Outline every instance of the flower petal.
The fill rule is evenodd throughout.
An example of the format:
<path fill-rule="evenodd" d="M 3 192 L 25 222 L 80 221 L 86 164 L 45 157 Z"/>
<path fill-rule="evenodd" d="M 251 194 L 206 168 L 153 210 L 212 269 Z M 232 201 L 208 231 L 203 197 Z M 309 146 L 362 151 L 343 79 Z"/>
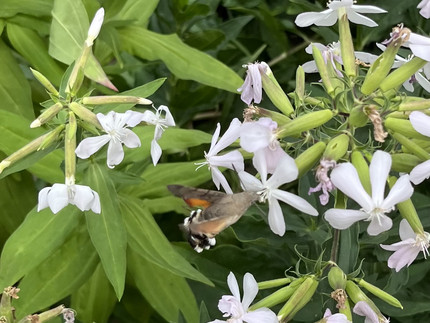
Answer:
<path fill-rule="evenodd" d="M 162 150 L 160 146 L 156 140 L 155 139 L 151 141 L 151 156 L 153 163 L 154 166 L 156 166 L 162 154 Z"/>
<path fill-rule="evenodd" d="M 420 248 L 416 248 L 413 244 L 409 244 L 404 246 L 400 248 L 391 255 L 388 260 L 388 267 L 390 268 L 394 268 L 397 272 L 401 270 L 404 266 L 408 266 L 415 260 L 418 255 L 420 251 Z"/>
<path fill-rule="evenodd" d="M 377 150 L 374 154 L 371 162 L 369 168 L 369 172 L 372 190 L 372 199 L 375 205 L 381 205 L 384 199 L 384 195 L 385 187 L 390 169 L 391 169 L 391 163 L 392 163 L 390 154 L 383 151 Z"/>
<path fill-rule="evenodd" d="M 153 111 L 147 110 L 142 114 L 141 119 L 141 121 L 143 121 L 149 124 L 155 125 L 156 124 L 157 124 L 158 119 Z"/>
<path fill-rule="evenodd" d="M 54 214 L 57 214 L 58 212 L 69 204 L 68 187 L 64 184 L 59 184 L 57 183 L 53 185 L 51 190 L 48 194 L 48 203 L 50 208 Z"/>
<path fill-rule="evenodd" d="M 104 145 L 110 141 L 111 137 L 108 135 L 101 135 L 101 136 L 86 138 L 81 141 L 75 151 L 77 157 L 82 158 L 80 159 L 85 159 L 89 157 L 96 152 Z"/>
<path fill-rule="evenodd" d="M 282 210 L 277 199 L 273 198 L 269 198 L 269 210 L 268 219 L 269 225 L 272 231 L 280 236 L 283 236 L 285 232 L 286 228 L 285 227 L 285 221 L 283 215 Z"/>
<path fill-rule="evenodd" d="M 356 24 L 364 25 L 370 27 L 375 27 L 379 25 L 375 22 L 375 21 L 350 9 L 347 9 L 347 16 L 350 21 Z"/>
<path fill-rule="evenodd" d="M 38 206 L 37 210 L 38 212 L 43 209 L 44 209 L 49 206 L 48 201 L 48 195 L 52 188 L 50 187 L 46 187 L 41 190 L 40 191 L 38 195 Z"/>
<path fill-rule="evenodd" d="M 253 164 L 255 165 L 258 158 L 264 158 L 267 169 L 266 172 L 270 174 L 273 174 L 280 161 L 284 156 L 288 156 L 286 152 L 280 147 L 279 142 L 275 142 L 275 148 L 274 149 L 270 147 L 270 146 L 257 151 L 254 154 L 253 160 Z"/>
<path fill-rule="evenodd" d="M 93 204 L 95 196 L 94 197 L 94 192 L 90 187 L 82 185 L 72 185 L 74 186 L 70 188 L 74 190 L 74 198 L 72 202 L 71 200 L 71 203 L 77 206 L 81 211 L 85 211 L 90 210 Z"/>
<path fill-rule="evenodd" d="M 387 210 L 392 209 L 395 205 L 408 199 L 412 196 L 414 190 L 411 184 L 409 179 L 409 175 L 402 175 L 396 182 L 392 188 L 391 188 L 390 192 L 381 205 L 382 209 Z"/>
<path fill-rule="evenodd" d="M 131 110 L 129 110 L 124 113 L 124 120 L 126 125 L 132 127 L 136 126 L 137 125 L 142 121 L 143 113 Z"/>
<path fill-rule="evenodd" d="M 296 209 L 304 213 L 309 214 L 314 216 L 318 216 L 318 211 L 308 202 L 304 199 L 294 194 L 277 189 L 272 191 L 272 197 L 276 197 L 275 198 L 284 202 L 290 205 Z"/>
<path fill-rule="evenodd" d="M 368 234 L 372 236 L 374 236 L 378 235 L 383 232 L 387 231 L 392 228 L 393 222 L 392 224 L 392 219 L 387 216 L 384 214 L 380 214 L 380 215 L 373 217 L 367 229 Z"/>
<path fill-rule="evenodd" d="M 108 147 L 107 156 L 107 164 L 109 168 L 113 168 L 114 166 L 120 164 L 124 157 L 124 153 L 123 148 L 121 143 L 116 141 L 111 140 L 109 143 Z"/>
<path fill-rule="evenodd" d="M 131 148 L 135 148 L 140 147 L 141 143 L 139 137 L 132 131 L 130 129 L 124 128 L 123 131 L 124 135 L 123 142 L 126 147 Z"/>
<path fill-rule="evenodd" d="M 245 311 L 247 311 L 250 305 L 255 298 L 258 292 L 258 286 L 256 281 L 253 275 L 249 273 L 244 274 L 243 283 L 243 295 L 242 304 Z"/>
<path fill-rule="evenodd" d="M 280 160 L 275 170 L 270 178 L 267 182 L 267 186 L 271 188 L 277 188 L 282 185 L 286 183 L 292 182 L 293 180 L 297 179 L 298 175 L 298 169 L 296 164 L 293 158 L 285 154 Z"/>
<path fill-rule="evenodd" d="M 410 180 L 416 185 L 420 184 L 422 182 L 426 179 L 430 177 L 430 160 L 429 160 L 420 164 L 413 168 L 410 174 Z"/>
<path fill-rule="evenodd" d="M 256 192 L 264 189 L 264 187 L 260 180 L 255 177 L 252 175 L 244 171 L 238 173 L 241 182 L 245 191 L 256 191 Z"/>
<path fill-rule="evenodd" d="M 220 189 L 220 185 L 221 185 L 227 194 L 233 194 L 233 192 L 227 181 L 225 177 L 219 169 L 215 167 L 211 167 L 210 170 L 211 168 L 212 179 L 218 190 Z"/>
<path fill-rule="evenodd" d="M 235 276 L 232 272 L 230 272 L 227 278 L 227 282 L 230 290 L 232 294 L 236 299 L 240 301 L 240 295 L 239 288 L 237 280 Z"/>
<path fill-rule="evenodd" d="M 242 154 L 237 150 L 236 150 L 220 156 L 211 156 L 207 158 L 210 165 L 210 166 L 223 167 L 235 170 L 235 171 L 239 172 L 244 170 L 244 160 Z"/>
<path fill-rule="evenodd" d="M 314 73 L 318 72 L 318 69 L 315 61 L 313 60 L 311 61 L 309 61 L 303 64 L 302 67 L 305 73 Z"/>
<path fill-rule="evenodd" d="M 415 241 L 416 235 L 416 234 L 411 227 L 406 219 L 402 219 L 399 226 L 399 235 L 401 239 L 401 240 L 414 239 Z"/>
<path fill-rule="evenodd" d="M 416 74 L 415 72 L 415 77 L 417 81 L 421 86 L 422 87 L 428 92 L 430 92 L 430 81 L 421 74 L 422 73 L 417 72 Z"/>
<path fill-rule="evenodd" d="M 375 6 L 367 5 L 352 5 L 351 8 L 353 10 L 356 12 L 361 13 L 386 13 L 387 11 L 381 8 Z"/>
<path fill-rule="evenodd" d="M 279 322 L 275 313 L 270 310 L 271 309 L 265 308 L 260 308 L 256 310 L 249 312 L 242 316 L 242 320 L 245 322 L 250 323 L 277 323 Z"/>
<path fill-rule="evenodd" d="M 243 149 L 249 152 L 254 152 L 269 146 L 272 138 L 272 129 L 258 122 L 250 121 L 252 122 L 247 122 L 243 123 L 241 128 L 240 135 L 240 144 Z"/>
<path fill-rule="evenodd" d="M 367 302 L 363 301 L 358 301 L 360 302 L 357 302 L 353 309 L 353 312 L 361 316 L 365 316 L 366 318 L 366 323 L 379 323 L 379 320 L 377 315 L 371 308 Z"/>
<path fill-rule="evenodd" d="M 212 139 L 211 147 L 208 153 L 209 156 L 213 156 L 217 154 L 222 150 L 229 146 L 235 141 L 239 138 L 241 126 L 241 122 L 235 117 L 231 122 L 228 128 L 224 134 L 219 140 L 218 142 L 214 143 L 214 138 L 217 139 L 219 135 L 220 129 L 218 125 L 216 130 Z"/>
<path fill-rule="evenodd" d="M 349 228 L 353 224 L 361 220 L 366 220 L 369 216 L 365 212 L 356 210 L 340 209 L 330 209 L 325 212 L 324 217 L 329 223 L 333 228 L 343 230 Z"/>
<path fill-rule="evenodd" d="M 419 111 L 414 111 L 410 114 L 409 119 L 414 129 L 421 134 L 425 136 L 430 137 L 430 117 L 423 113 Z"/>
<path fill-rule="evenodd" d="M 369 211 L 373 209 L 373 201 L 364 189 L 358 176 L 358 174 L 354 166 L 350 163 L 344 163 L 340 164 L 332 170 L 330 178 L 333 184 L 346 195 L 354 200 L 362 207 L 366 210 Z"/>
<path fill-rule="evenodd" d="M 164 124 L 167 126 L 175 126 L 175 122 L 173 117 L 168 107 L 164 105 L 160 105 L 157 111 L 160 115 L 163 111 L 165 113 L 164 122 L 165 120 Z"/>
<path fill-rule="evenodd" d="M 314 24 L 318 26 L 331 26 L 335 24 L 337 20 L 337 12 L 331 9 L 328 9 L 321 12 L 308 12 L 302 13 L 297 16 L 295 20 L 295 24 L 300 27 L 306 27 Z"/>

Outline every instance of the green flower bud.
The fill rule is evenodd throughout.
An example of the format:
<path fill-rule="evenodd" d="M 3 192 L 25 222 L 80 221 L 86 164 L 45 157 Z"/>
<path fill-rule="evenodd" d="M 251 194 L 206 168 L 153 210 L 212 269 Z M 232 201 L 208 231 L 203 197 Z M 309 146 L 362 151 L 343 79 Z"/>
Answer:
<path fill-rule="evenodd" d="M 350 125 L 354 127 L 362 127 L 366 125 L 369 120 L 368 116 L 367 115 L 364 111 L 364 107 L 362 106 L 357 106 L 359 107 L 354 107 L 350 112 L 350 114 L 348 120 Z"/>
<path fill-rule="evenodd" d="M 39 116 L 38 118 L 33 121 L 30 125 L 30 128 L 34 128 L 39 127 L 43 124 L 50 120 L 57 115 L 57 114 L 63 107 L 63 105 L 59 102 L 57 102 L 57 103 L 44 110 Z"/>
<path fill-rule="evenodd" d="M 384 125 L 387 129 L 392 130 L 393 133 L 399 133 L 405 136 L 410 138 L 423 139 L 427 139 L 429 138 L 417 132 L 412 126 L 412 125 L 409 120 L 403 120 L 395 118 L 386 118 L 384 124 Z"/>
<path fill-rule="evenodd" d="M 337 161 L 345 155 L 348 149 L 349 142 L 349 138 L 348 135 L 344 134 L 340 134 L 329 141 L 325 150 L 323 156 L 326 159 L 330 159 L 336 161 Z"/>
<path fill-rule="evenodd" d="M 47 91 L 56 97 L 60 96 L 58 91 L 46 77 L 41 73 L 31 68 L 30 69 L 35 78 L 44 86 Z"/>
<path fill-rule="evenodd" d="M 292 120 L 285 115 L 281 113 L 274 111 L 269 110 L 259 107 L 253 107 L 258 109 L 258 115 L 262 117 L 268 117 L 272 119 L 273 121 L 277 122 L 279 128 L 280 127 L 289 124 L 291 121 Z"/>
<path fill-rule="evenodd" d="M 303 66 L 299 66 L 296 71 L 296 86 L 295 93 L 300 102 L 303 102 L 305 93 L 305 73 L 302 67 Z"/>
<path fill-rule="evenodd" d="M 69 94 L 73 97 L 77 94 L 83 82 L 84 78 L 84 69 L 89 57 L 92 53 L 92 47 L 85 44 L 83 47 L 80 55 L 75 61 L 67 83 L 65 92 Z"/>
<path fill-rule="evenodd" d="M 267 281 L 259 282 L 258 285 L 259 290 L 272 288 L 282 286 L 290 283 L 294 280 L 291 278 L 278 278 L 280 279 L 275 279 Z"/>
<path fill-rule="evenodd" d="M 424 110 L 430 108 L 430 100 L 428 99 L 419 98 L 417 99 L 412 101 L 408 101 L 402 102 L 399 106 L 399 111 L 407 111 Z"/>
<path fill-rule="evenodd" d="M 58 315 L 62 314 L 63 310 L 65 309 L 64 305 L 61 305 L 54 308 L 39 314 L 38 315 L 39 321 L 37 322 L 45 322 L 53 318 L 58 316 Z"/>
<path fill-rule="evenodd" d="M 102 127 L 98 120 L 96 115 L 91 111 L 85 107 L 76 102 L 72 102 L 69 104 L 69 108 L 81 119 L 91 124 L 100 129 L 102 129 Z"/>
<path fill-rule="evenodd" d="M 76 166 L 76 158 L 75 154 L 76 144 L 76 137 L 77 125 L 76 118 L 73 112 L 69 112 L 69 121 L 66 126 L 65 135 L 65 172 L 66 178 L 74 178 Z"/>
<path fill-rule="evenodd" d="M 366 95 L 370 94 L 379 87 L 381 83 L 386 77 L 390 71 L 394 62 L 397 53 L 402 43 L 402 39 L 398 38 L 389 44 L 386 49 L 375 61 L 371 66 L 367 72 L 367 74 L 361 88 L 361 92 Z"/>
<path fill-rule="evenodd" d="M 16 299 L 20 297 L 16 294 L 18 293 L 20 289 L 15 287 L 8 287 L 3 290 L 2 296 L 1 294 L 0 309 L 0 318 L 4 318 L 4 322 L 14 322 L 14 309 L 11 303 L 12 298 Z"/>
<path fill-rule="evenodd" d="M 407 220 L 409 224 L 413 230 L 416 234 L 424 234 L 424 229 L 420 219 L 415 208 L 411 199 L 409 199 L 396 205 L 402 217 Z M 390 188 L 394 185 L 397 180 L 397 178 L 390 176 L 392 177 L 389 177 L 388 181 Z"/>
<path fill-rule="evenodd" d="M 418 157 L 423 161 L 430 159 L 430 156 L 428 152 L 420 146 L 404 136 L 401 134 L 395 132 L 391 134 L 394 138 L 411 152 Z"/>
<path fill-rule="evenodd" d="M 268 96 L 273 104 L 283 113 L 287 116 L 290 116 L 294 111 L 294 110 L 287 96 L 280 86 L 273 74 L 270 68 L 267 65 L 266 72 L 262 74 L 262 85 L 265 92 Z"/>
<path fill-rule="evenodd" d="M 398 154 L 393 154 L 391 155 L 392 159 L 392 170 L 399 172 L 409 173 L 412 169 L 420 163 L 422 162 L 422 160 L 416 156 L 411 154 L 405 153 L 396 153 Z"/>
<path fill-rule="evenodd" d="M 344 69 L 346 73 L 349 77 L 356 77 L 356 69 L 354 48 L 347 15 L 346 13 L 339 17 L 339 39 L 341 46 L 341 53 Z"/>
<path fill-rule="evenodd" d="M 374 303 L 353 281 L 348 280 L 346 284 L 346 291 L 348 295 L 348 296 L 355 304 L 359 302 L 360 301 L 365 301 L 378 316 L 382 315 L 380 311 Z"/>
<path fill-rule="evenodd" d="M 333 266 L 330 270 L 328 274 L 328 281 L 330 285 L 334 290 L 339 289 L 340 289 L 344 290 L 346 286 L 346 281 L 347 279 L 345 274 L 339 267 L 335 266 Z"/>
<path fill-rule="evenodd" d="M 312 146 L 307 149 L 296 158 L 295 161 L 299 171 L 299 176 L 298 174 L 299 179 L 302 176 L 311 169 L 313 168 L 316 163 L 320 160 L 323 153 L 327 145 L 323 142 L 318 142 Z"/>
<path fill-rule="evenodd" d="M 326 106 L 330 104 L 330 103 L 325 100 L 326 99 L 320 98 L 315 98 L 308 96 L 306 96 L 304 100 L 304 103 L 308 104 L 312 106 L 317 106 L 322 108 L 326 108 Z M 326 102 L 327 104 L 324 103 Z"/>
<path fill-rule="evenodd" d="M 290 321 L 300 309 L 302 309 L 311 299 L 315 292 L 317 288 L 319 283 L 317 279 L 313 275 L 307 277 L 300 285 L 286 303 L 281 309 L 278 314 L 278 318 L 281 323 Z"/>
<path fill-rule="evenodd" d="M 369 167 L 364 157 L 361 152 L 357 151 L 353 151 L 351 155 L 351 161 L 358 173 L 361 182 L 364 188 L 368 194 L 371 194 L 371 187 L 370 182 Z"/>
<path fill-rule="evenodd" d="M 316 47 L 312 45 L 312 54 L 314 58 L 318 70 L 327 93 L 332 97 L 336 96 L 335 95 L 335 90 L 333 85 L 331 81 L 331 76 L 332 76 L 328 69 L 328 66 L 325 61 L 322 55 L 320 50 Z"/>
<path fill-rule="evenodd" d="M 379 298 L 389 304 L 395 307 L 397 307 L 403 309 L 403 307 L 399 301 L 394 297 L 386 292 L 375 286 L 367 282 L 363 279 L 354 279 L 355 282 L 360 286 L 364 288 L 375 296 Z"/>
<path fill-rule="evenodd" d="M 131 104 L 149 105 L 153 103 L 151 100 L 144 98 L 133 96 L 123 96 L 117 95 L 119 96 L 94 96 L 84 97 L 81 102 L 85 105 L 90 105 L 113 104 L 126 104 L 133 103 Z"/>
<path fill-rule="evenodd" d="M 43 150 L 48 147 L 52 144 L 58 140 L 65 127 L 65 125 L 63 124 L 57 127 L 52 131 L 48 133 L 43 141 L 37 150 Z"/>
<path fill-rule="evenodd" d="M 294 119 L 288 124 L 278 128 L 278 138 L 283 138 L 289 136 L 298 137 L 301 133 L 320 126 L 333 118 L 333 112 L 330 110 L 319 110 L 321 111 L 316 111 L 305 114 Z"/>
<path fill-rule="evenodd" d="M 385 92 L 391 89 L 395 89 L 409 79 L 417 72 L 424 67 L 424 66 L 428 62 L 418 57 L 414 57 L 414 58 L 400 67 L 394 71 L 387 77 L 381 82 L 380 87 L 381 91 Z"/>
<path fill-rule="evenodd" d="M 300 277 L 302 278 L 295 279 L 292 283 L 285 287 L 281 288 L 270 295 L 266 297 L 250 307 L 250 311 L 263 307 L 267 307 L 269 308 L 286 301 L 290 298 L 302 283 L 305 279 L 305 277 Z"/>

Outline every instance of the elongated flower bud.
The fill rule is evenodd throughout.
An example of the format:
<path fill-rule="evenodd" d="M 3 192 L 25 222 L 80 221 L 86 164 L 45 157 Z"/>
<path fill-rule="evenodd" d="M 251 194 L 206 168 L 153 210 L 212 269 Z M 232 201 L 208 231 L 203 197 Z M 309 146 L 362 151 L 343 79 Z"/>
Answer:
<path fill-rule="evenodd" d="M 411 152 L 418 157 L 423 161 L 430 159 L 430 154 L 424 149 L 419 145 L 415 143 L 411 140 L 399 133 L 393 132 L 392 135 L 395 139 L 405 147 L 407 148 L 409 152 Z"/>
<path fill-rule="evenodd" d="M 274 279 L 272 280 L 260 282 L 258 284 L 259 290 L 266 289 L 283 286 L 283 285 L 290 284 L 293 280 L 294 279 L 290 278 L 285 277 L 285 278 Z"/>
<path fill-rule="evenodd" d="M 428 62 L 418 57 L 414 57 L 414 58 L 400 67 L 394 71 L 387 77 L 381 82 L 380 87 L 381 91 L 385 92 L 392 89 L 395 89 L 401 85 L 406 81 L 411 78 L 414 74 L 424 67 L 424 66 Z"/>
<path fill-rule="evenodd" d="M 412 124 L 408 121 L 410 120 L 403 120 L 395 118 L 386 118 L 384 122 L 384 126 L 388 129 L 391 130 L 396 133 L 399 133 L 407 137 L 412 138 L 428 140 L 428 137 L 425 136 L 416 131 L 412 126 Z"/>
<path fill-rule="evenodd" d="M 375 296 L 379 298 L 389 304 L 395 307 L 397 307 L 403 309 L 403 307 L 400 302 L 400 301 L 391 295 L 377 287 L 367 282 L 363 279 L 354 279 L 354 280 L 359 286 L 364 288 Z"/>
<path fill-rule="evenodd" d="M 290 321 L 298 311 L 304 307 L 311 299 L 315 292 L 317 288 L 319 283 L 315 276 L 308 276 L 303 282 L 296 290 L 286 303 L 281 309 L 278 314 L 278 318 L 281 323 Z"/>
<path fill-rule="evenodd" d="M 59 111 L 63 108 L 63 105 L 59 102 L 58 102 L 48 108 L 40 114 L 38 118 L 33 121 L 30 125 L 30 128 L 35 128 L 40 126 L 50 120 L 57 115 Z"/>
<path fill-rule="evenodd" d="M 43 141 L 40 145 L 37 150 L 43 150 L 45 149 L 54 143 L 59 139 L 61 134 L 65 128 L 65 124 L 61 124 L 53 130 L 46 135 Z"/>
<path fill-rule="evenodd" d="M 296 84 L 295 93 L 299 102 L 303 102 L 305 93 L 305 73 L 303 68 L 301 65 L 297 68 L 296 73 Z"/>
<path fill-rule="evenodd" d="M 302 278 L 295 279 L 292 283 L 285 287 L 281 288 L 270 295 L 266 297 L 250 307 L 250 310 L 254 310 L 263 307 L 267 307 L 269 308 L 276 305 L 286 301 L 290 298 L 303 282 L 305 279 L 305 277 L 300 277 Z"/>
<path fill-rule="evenodd" d="M 319 161 L 327 145 L 323 142 L 318 142 L 312 146 L 307 149 L 296 158 L 295 161 L 299 171 L 299 175 L 298 176 L 299 178 L 309 171 L 309 170 L 313 168 L 315 164 Z"/>
<path fill-rule="evenodd" d="M 45 322 L 62 314 L 64 309 L 65 309 L 64 305 L 61 305 L 46 311 L 39 314 L 38 315 L 39 322 Z"/>
<path fill-rule="evenodd" d="M 392 159 L 392 170 L 399 172 L 409 173 L 412 169 L 420 163 L 422 162 L 422 160 L 416 156 L 411 154 L 405 153 L 397 153 L 391 155 Z"/>
<path fill-rule="evenodd" d="M 34 76 L 45 88 L 48 92 L 57 97 L 59 96 L 59 92 L 58 91 L 46 77 L 41 73 L 34 69 L 30 68 L 31 71 Z"/>
<path fill-rule="evenodd" d="M 95 126 L 100 129 L 102 129 L 102 127 L 98 120 L 96 115 L 91 111 L 85 107 L 76 102 L 72 102 L 69 104 L 69 108 L 81 119 Z"/>
<path fill-rule="evenodd" d="M 100 8 L 96 13 L 90 25 L 88 32 L 87 38 L 85 42 L 87 46 L 92 46 L 95 39 L 97 38 L 102 26 L 104 18 L 104 14 L 105 14 L 104 8 Z"/>
<path fill-rule="evenodd" d="M 353 281 L 348 280 L 346 284 L 346 291 L 349 297 L 355 304 L 359 302 L 360 301 L 365 301 L 372 309 L 378 316 L 382 315 L 380 311 L 374 303 Z"/>
<path fill-rule="evenodd" d="M 335 90 L 333 85 L 331 81 L 331 74 L 330 74 L 326 63 L 323 57 L 321 52 L 316 46 L 312 46 L 312 54 L 313 56 L 322 81 L 327 93 L 333 98 L 335 94 Z"/>
<path fill-rule="evenodd" d="M 86 104 L 90 105 L 113 104 L 115 103 L 120 104 L 126 104 L 130 103 L 134 104 L 149 105 L 153 103 L 151 100 L 144 98 L 133 96 L 123 96 L 117 95 L 119 96 L 91 96 L 82 98 L 82 102 L 85 106 Z"/>
<path fill-rule="evenodd" d="M 346 13 L 339 17 L 339 38 L 341 46 L 341 54 L 344 68 L 346 74 L 350 77 L 355 77 L 356 73 L 355 56 L 353 43 L 348 20 L 347 14 Z M 339 12 L 340 14 L 340 9 Z"/>
<path fill-rule="evenodd" d="M 262 85 L 265 92 L 268 96 L 273 104 L 283 113 L 287 116 L 290 116 L 294 111 L 294 110 L 287 96 L 280 86 L 273 74 L 269 66 L 266 67 L 266 72 L 261 74 L 262 80 Z"/>
<path fill-rule="evenodd" d="M 351 155 L 351 161 L 354 166 L 356 169 L 362 184 L 367 193 L 371 194 L 371 187 L 370 182 L 369 167 L 364 157 L 361 152 L 357 151 L 353 151 Z"/>
<path fill-rule="evenodd" d="M 286 125 L 278 128 L 278 138 L 283 138 L 289 136 L 300 136 L 301 133 L 320 126 L 330 120 L 333 116 L 333 112 L 327 109 L 326 110 L 314 111 L 298 117 Z"/>
<path fill-rule="evenodd" d="M 76 138 L 77 124 L 75 115 L 71 110 L 69 113 L 69 121 L 66 126 L 65 135 L 65 174 L 66 178 L 75 178 L 76 160 L 75 152 L 76 146 Z"/>

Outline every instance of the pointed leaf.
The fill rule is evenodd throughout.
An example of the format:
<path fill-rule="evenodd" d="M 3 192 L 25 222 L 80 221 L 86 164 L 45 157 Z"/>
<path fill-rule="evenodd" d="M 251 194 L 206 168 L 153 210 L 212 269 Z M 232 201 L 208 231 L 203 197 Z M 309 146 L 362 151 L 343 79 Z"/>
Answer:
<path fill-rule="evenodd" d="M 125 228 L 119 208 L 115 187 L 108 175 L 106 171 L 96 164 L 92 164 L 87 171 L 88 182 L 89 186 L 99 194 L 101 205 L 101 215 L 90 212 L 86 212 L 87 226 L 92 241 L 100 257 L 105 272 L 115 291 L 117 298 L 120 299 L 124 290 L 126 267 L 126 257 L 127 237 Z"/>
<path fill-rule="evenodd" d="M 18 14 L 25 14 L 35 16 L 49 16 L 53 4 L 53 0 L 22 0 L 18 1 L 14 0 L 1 0 L 1 6 L 0 17 L 10 17 L 14 16 Z"/>

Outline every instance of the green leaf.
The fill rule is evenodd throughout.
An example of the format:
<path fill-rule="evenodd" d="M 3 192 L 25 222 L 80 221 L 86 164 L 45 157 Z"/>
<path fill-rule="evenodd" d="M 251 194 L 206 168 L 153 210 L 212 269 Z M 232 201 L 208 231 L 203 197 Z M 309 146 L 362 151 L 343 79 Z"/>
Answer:
<path fill-rule="evenodd" d="M 3 134 L 0 137 L 0 148 L 5 154 L 10 155 L 36 138 L 46 133 L 46 130 L 41 128 L 29 128 L 31 121 L 11 112 L 0 110 L 0 132 Z M 44 180 L 51 183 L 60 182 L 64 182 L 64 175 L 60 168 L 61 163 L 64 160 L 63 153 L 58 150 L 53 152 L 48 149 L 44 151 L 35 152 L 21 160 L 14 171 L 18 171 L 27 168 L 31 173 Z M 9 173 L 6 167 L 4 174 L 0 174 L 0 179 Z"/>
<path fill-rule="evenodd" d="M 74 228 L 78 224 L 80 212 L 75 206 L 68 206 L 64 209 L 54 216 L 49 208 L 37 212 L 35 207 L 28 215 L 25 220 L 7 241 L 2 252 L 0 260 L 0 289 L 11 286 L 37 266 L 49 256 L 64 242 L 68 235 Z"/>
<path fill-rule="evenodd" d="M 8 47 L 0 39 L 0 96 L 2 100 L 1 110 L 6 110 L 30 119 L 34 119 L 33 105 L 31 99 L 31 92 L 29 84 L 19 66 L 12 55 Z"/>
<path fill-rule="evenodd" d="M 128 256 L 128 267 L 138 289 L 148 302 L 162 317 L 171 322 L 177 322 L 179 313 L 182 312 L 188 322 L 199 322 L 199 310 L 194 296 L 192 291 L 184 278 L 175 275 L 165 269 L 154 264 L 146 259 L 141 257 L 136 253 L 129 249 Z"/>
<path fill-rule="evenodd" d="M 52 57 L 47 53 L 47 47 L 38 33 L 28 28 L 22 27 L 18 25 L 9 23 L 7 26 L 7 33 L 10 41 L 13 46 L 30 64 L 34 68 L 43 74 L 55 85 L 59 85 L 64 71 L 62 69 Z"/>
<path fill-rule="evenodd" d="M 18 14 L 26 14 L 36 16 L 49 16 L 53 5 L 53 0 L 22 0 L 18 1 L 14 0 L 1 0 L 1 6 L 0 17 L 10 17 L 14 16 Z"/>
<path fill-rule="evenodd" d="M 151 213 L 142 204 L 139 200 L 129 197 L 121 199 L 121 207 L 127 228 L 128 236 L 128 242 L 131 248 L 142 257 L 167 270 L 174 274 L 202 282 L 209 285 L 213 285 L 209 280 L 192 266 L 180 255 L 175 251 L 153 218 Z"/>
<path fill-rule="evenodd" d="M 87 231 L 82 228 L 73 235 L 64 244 L 24 277 L 19 284 L 21 290 L 19 294 L 19 299 L 13 302 L 17 310 L 17 317 L 20 318 L 31 313 L 41 310 L 61 300 L 75 291 L 90 277 L 99 262 L 97 254 L 92 246 Z"/>
<path fill-rule="evenodd" d="M 124 290 L 126 267 L 126 257 L 127 237 L 125 228 L 118 204 L 118 198 L 116 194 L 115 186 L 104 170 L 98 164 L 92 164 L 87 171 L 88 182 L 89 186 L 99 194 L 101 205 L 101 214 L 95 214 L 91 212 L 86 212 L 87 226 L 92 241 L 100 257 L 105 272 L 115 291 L 117 298 L 120 299 Z"/>
<path fill-rule="evenodd" d="M 340 232 L 338 264 L 341 269 L 346 273 L 352 272 L 355 268 L 357 261 L 360 248 L 358 239 L 359 231 L 359 224 L 355 224 L 348 228 L 349 229 L 341 230 Z"/>
<path fill-rule="evenodd" d="M 120 35 L 125 50 L 141 58 L 149 60 L 162 60 L 171 71 L 178 77 L 185 80 L 192 80 L 214 87 L 237 93 L 237 89 L 242 85 L 243 81 L 235 72 L 218 60 L 185 44 L 176 34 L 168 35 L 163 35 L 152 32 L 141 27 L 131 26 L 121 30 Z"/>
<path fill-rule="evenodd" d="M 159 3 L 159 0 L 128 0 L 117 14 L 114 19 L 123 20 L 134 20 L 137 25 L 142 26 L 146 26 L 150 17 Z"/>
<path fill-rule="evenodd" d="M 8 177 L 0 181 L 0 192 L 2 192 L 0 203 L 0 209 L 4 215 L 0 217 L 0 245 L 3 245 L 5 241 L 22 222 L 27 214 L 34 206 L 37 202 L 37 192 L 35 188 L 34 180 L 29 172 L 21 172 Z"/>
<path fill-rule="evenodd" d="M 115 304 L 117 303 L 115 293 L 108 279 L 107 278 L 102 266 L 99 264 L 90 279 L 85 284 L 80 287 L 78 291 L 72 294 L 71 301 L 71 307 L 78 313 L 78 317 L 81 322 L 94 322 L 103 323 L 107 322 Z"/>

